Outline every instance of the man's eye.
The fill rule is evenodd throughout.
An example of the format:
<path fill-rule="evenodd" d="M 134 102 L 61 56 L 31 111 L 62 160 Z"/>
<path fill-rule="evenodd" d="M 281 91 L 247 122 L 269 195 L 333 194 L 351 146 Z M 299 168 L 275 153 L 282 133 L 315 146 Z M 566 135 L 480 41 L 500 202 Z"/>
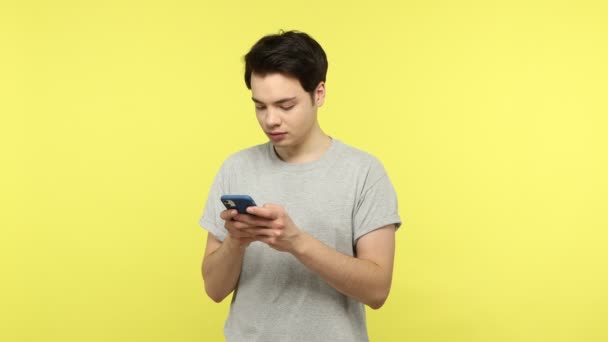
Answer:
<path fill-rule="evenodd" d="M 265 106 L 255 106 L 256 110 L 262 110 L 266 108 Z"/>
<path fill-rule="evenodd" d="M 286 110 L 286 111 L 291 109 L 296 105 L 290 105 L 288 106 L 281 106 L 281 109 Z"/>

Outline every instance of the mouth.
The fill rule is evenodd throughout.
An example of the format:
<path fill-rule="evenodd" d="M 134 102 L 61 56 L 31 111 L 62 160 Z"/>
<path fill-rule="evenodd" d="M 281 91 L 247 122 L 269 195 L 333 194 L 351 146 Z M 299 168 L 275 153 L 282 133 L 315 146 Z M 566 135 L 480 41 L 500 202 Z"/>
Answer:
<path fill-rule="evenodd" d="M 279 141 L 285 138 L 287 133 L 285 132 L 268 132 L 266 133 L 269 138 L 274 141 Z"/>

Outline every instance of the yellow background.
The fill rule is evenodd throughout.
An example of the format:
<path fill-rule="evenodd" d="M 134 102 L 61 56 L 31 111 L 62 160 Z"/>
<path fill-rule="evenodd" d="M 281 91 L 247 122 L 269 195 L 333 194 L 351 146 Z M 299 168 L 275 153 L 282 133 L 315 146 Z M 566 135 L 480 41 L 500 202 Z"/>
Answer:
<path fill-rule="evenodd" d="M 312 1 L 0 1 L 0 187 L 1 223 L 0 341 L 220 341 L 229 301 L 216 305 L 204 295 L 199 269 L 206 233 L 197 225 L 212 178 L 226 155 L 265 140 L 256 123 L 249 92 L 242 81 L 242 56 L 259 37 L 285 28 L 307 31 L 323 45 L 330 59 L 326 103 L 320 113 L 322 126 L 331 135 L 380 157 L 397 188 L 404 225 L 398 233 L 394 284 L 387 304 L 378 311 L 367 310 L 371 341 L 608 341 L 608 176 L 608 101 L 608 6 L 602 1 L 404 1 L 336 2 Z"/>

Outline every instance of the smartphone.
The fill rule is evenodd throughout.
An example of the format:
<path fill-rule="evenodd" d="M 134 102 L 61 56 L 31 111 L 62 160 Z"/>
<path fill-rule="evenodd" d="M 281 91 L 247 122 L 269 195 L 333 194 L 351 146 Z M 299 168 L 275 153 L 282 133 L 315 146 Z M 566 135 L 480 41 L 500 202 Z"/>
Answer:
<path fill-rule="evenodd" d="M 221 200 L 224 205 L 227 209 L 237 209 L 238 212 L 242 214 L 246 214 L 246 208 L 252 206 L 257 206 L 254 200 L 248 195 L 222 195 Z"/>

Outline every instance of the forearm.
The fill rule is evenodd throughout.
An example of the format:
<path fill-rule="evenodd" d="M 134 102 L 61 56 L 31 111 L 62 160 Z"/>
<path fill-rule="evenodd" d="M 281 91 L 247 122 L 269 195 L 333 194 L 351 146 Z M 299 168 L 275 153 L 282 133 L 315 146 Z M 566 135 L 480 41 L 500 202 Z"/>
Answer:
<path fill-rule="evenodd" d="M 228 236 L 215 251 L 205 256 L 202 267 L 202 273 L 206 292 L 210 298 L 219 303 L 234 290 L 238 281 L 240 274 L 246 246 L 240 246 L 239 243 Z"/>
<path fill-rule="evenodd" d="M 392 269 L 383 269 L 377 264 L 369 260 L 361 259 L 343 254 L 325 244 L 306 233 L 302 233 L 299 237 L 292 254 L 308 268 L 317 274 L 338 291 L 363 303 L 375 309 L 381 307 L 388 296 L 392 277 Z"/>

